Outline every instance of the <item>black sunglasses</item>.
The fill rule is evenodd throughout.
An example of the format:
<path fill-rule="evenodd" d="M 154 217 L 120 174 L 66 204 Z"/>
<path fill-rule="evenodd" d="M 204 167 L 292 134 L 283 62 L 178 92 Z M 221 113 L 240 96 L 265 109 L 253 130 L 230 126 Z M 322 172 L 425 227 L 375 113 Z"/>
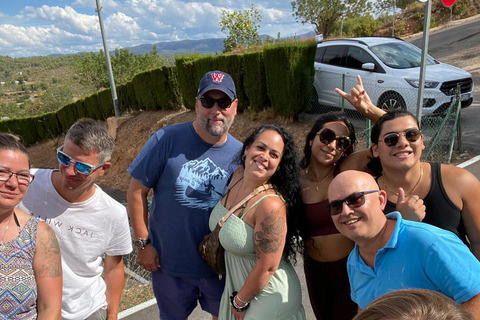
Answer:
<path fill-rule="evenodd" d="M 370 191 L 356 192 L 341 200 L 335 200 L 328 203 L 325 207 L 330 214 L 331 215 L 337 215 L 341 213 L 343 209 L 343 205 L 344 201 L 350 208 L 357 208 L 362 206 L 365 202 L 365 195 L 368 194 L 378 192 L 378 190 L 372 190 Z"/>
<path fill-rule="evenodd" d="M 346 136 L 341 136 L 337 137 L 335 132 L 333 130 L 326 128 L 324 128 L 318 132 L 317 133 L 318 137 L 319 135 L 320 141 L 324 144 L 329 144 L 333 142 L 334 141 L 336 141 L 336 150 L 340 151 L 344 151 L 346 149 L 350 146 L 351 142 L 350 138 Z"/>
<path fill-rule="evenodd" d="M 224 110 L 228 109 L 233 102 L 234 100 L 229 99 L 231 98 L 226 97 L 219 99 L 215 99 L 208 97 L 201 97 L 199 99 L 201 103 L 204 108 L 210 109 L 217 103 L 220 108 Z"/>
<path fill-rule="evenodd" d="M 378 140 L 384 142 L 386 146 L 391 147 L 392 147 L 396 146 L 398 142 L 401 135 L 404 135 L 407 141 L 411 142 L 415 142 L 419 139 L 421 135 L 421 131 L 418 129 L 414 128 L 410 128 L 403 132 L 398 133 L 394 132 L 386 134 L 383 138 L 383 140 Z"/>

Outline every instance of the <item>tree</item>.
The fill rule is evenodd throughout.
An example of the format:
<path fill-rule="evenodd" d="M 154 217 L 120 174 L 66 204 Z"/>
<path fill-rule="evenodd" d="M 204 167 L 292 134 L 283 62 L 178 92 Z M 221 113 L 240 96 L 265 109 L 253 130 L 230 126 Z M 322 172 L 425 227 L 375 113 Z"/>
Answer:
<path fill-rule="evenodd" d="M 294 18 L 303 24 L 309 23 L 314 25 L 317 34 L 323 34 L 324 38 L 328 37 L 335 22 L 341 18 L 346 18 L 358 16 L 362 13 L 371 12 L 371 2 L 364 0 L 297 0 L 291 2 Z"/>
<path fill-rule="evenodd" d="M 252 2 L 251 8 L 243 11 L 233 11 L 232 13 L 226 10 L 222 10 L 222 18 L 219 24 L 221 28 L 221 31 L 226 33 L 227 37 L 224 41 L 224 48 L 226 52 L 232 51 L 234 48 L 259 44 L 261 43 L 258 31 L 259 26 L 260 28 L 261 16 Z"/>
<path fill-rule="evenodd" d="M 111 60 L 113 73 L 116 85 L 122 84 L 132 80 L 135 75 L 142 72 L 161 67 L 163 62 L 157 51 L 155 46 L 152 51 L 143 55 L 130 53 L 128 49 L 115 49 L 115 54 L 111 56 Z M 109 87 L 109 81 L 104 53 L 101 49 L 98 53 L 90 53 L 82 55 L 74 61 L 74 68 L 77 73 L 82 75 L 83 82 L 88 82 L 92 83 L 99 89 Z"/>
<path fill-rule="evenodd" d="M 383 13 L 393 13 L 393 10 L 398 8 L 403 10 L 404 9 L 409 5 L 415 2 L 417 0 L 379 0 L 375 2 L 375 7 L 378 12 Z"/>

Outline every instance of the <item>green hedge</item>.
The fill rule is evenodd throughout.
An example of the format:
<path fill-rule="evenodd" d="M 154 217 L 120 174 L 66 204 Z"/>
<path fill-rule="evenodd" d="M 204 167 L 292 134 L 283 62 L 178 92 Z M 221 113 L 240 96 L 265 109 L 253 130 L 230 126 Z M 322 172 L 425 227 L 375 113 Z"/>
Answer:
<path fill-rule="evenodd" d="M 286 116 L 294 116 L 298 114 L 308 102 L 309 79 L 314 75 L 314 69 L 313 65 L 316 47 L 315 44 L 307 43 L 309 44 L 290 44 L 266 48 L 264 50 L 264 56 L 268 96 L 269 96 L 275 113 Z"/>
<path fill-rule="evenodd" d="M 251 110 L 257 111 L 262 110 L 270 106 L 271 103 L 267 93 L 265 69 L 265 66 L 263 58 L 263 52 L 259 51 L 260 52 L 252 52 L 243 54 L 244 66 L 244 91 L 248 99 Z"/>
<path fill-rule="evenodd" d="M 313 65 L 316 45 L 312 43 L 298 44 L 294 43 L 267 47 L 261 52 L 253 52 L 236 55 L 203 56 L 196 54 L 176 58 L 176 67 L 163 67 L 136 75 L 130 83 L 116 87 L 121 112 L 141 109 L 148 110 L 177 109 L 184 105 L 190 109 L 194 109 L 199 80 L 209 70 L 221 70 L 229 73 L 235 82 L 240 109 L 262 110 L 271 106 L 276 114 L 287 116 L 296 116 L 308 102 L 310 82 L 314 74 Z M 56 112 L 30 118 L 5 120 L 0 122 L 0 131 L 21 135 L 27 145 L 50 138 L 68 130 L 77 119 L 84 117 L 102 120 L 114 115 L 114 111 L 110 88 L 64 106 Z"/>

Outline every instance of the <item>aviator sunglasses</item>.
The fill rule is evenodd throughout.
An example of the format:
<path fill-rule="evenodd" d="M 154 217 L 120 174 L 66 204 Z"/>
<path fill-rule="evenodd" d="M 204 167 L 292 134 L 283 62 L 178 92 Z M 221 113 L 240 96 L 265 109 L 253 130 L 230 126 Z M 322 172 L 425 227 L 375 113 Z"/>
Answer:
<path fill-rule="evenodd" d="M 207 109 L 210 109 L 217 103 L 220 108 L 224 110 L 228 109 L 233 102 L 234 100 L 229 99 L 231 98 L 226 97 L 219 99 L 215 99 L 208 97 L 201 97 L 199 99 L 203 107 Z"/>
<path fill-rule="evenodd" d="M 341 136 L 337 137 L 335 132 L 332 130 L 327 128 L 323 128 L 323 129 L 316 133 L 319 137 L 321 142 L 326 145 L 331 143 L 336 140 L 336 150 L 341 151 L 343 151 L 349 147 L 351 142 L 349 137 L 345 136 Z"/>
<path fill-rule="evenodd" d="M 62 151 L 63 145 L 61 145 L 57 150 L 57 158 L 60 164 L 61 164 L 65 166 L 69 166 L 73 161 L 74 165 L 74 169 L 78 172 L 85 175 L 89 175 L 91 174 L 97 169 L 104 165 L 104 163 L 102 163 L 96 166 L 75 160 L 66 154 Z"/>
<path fill-rule="evenodd" d="M 396 146 L 399 140 L 401 135 L 404 135 L 407 141 L 411 142 L 415 142 L 419 139 L 421 135 L 421 131 L 418 129 L 414 128 L 410 128 L 403 132 L 398 133 L 396 132 L 389 133 L 384 136 L 383 140 L 378 140 L 384 142 L 386 146 L 391 147 L 392 147 Z"/>
<path fill-rule="evenodd" d="M 343 199 L 339 200 L 335 200 L 328 203 L 325 207 L 331 216 L 337 215 L 341 213 L 343 209 L 343 203 L 346 202 L 347 206 L 353 209 L 360 207 L 365 204 L 365 195 L 373 193 L 378 192 L 378 190 L 372 190 L 370 191 L 356 192 Z"/>

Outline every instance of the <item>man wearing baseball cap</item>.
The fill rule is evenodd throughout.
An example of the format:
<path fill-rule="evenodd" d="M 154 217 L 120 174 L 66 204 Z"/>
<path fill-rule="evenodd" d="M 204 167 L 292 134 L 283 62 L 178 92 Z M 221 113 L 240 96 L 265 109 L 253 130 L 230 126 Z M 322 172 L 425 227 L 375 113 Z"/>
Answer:
<path fill-rule="evenodd" d="M 209 233 L 208 220 L 211 211 L 223 194 L 228 179 L 235 168 L 232 163 L 233 156 L 241 150 L 242 144 L 230 135 L 228 131 L 236 115 L 238 102 L 234 83 L 230 75 L 221 71 L 210 71 L 205 74 L 200 81 L 195 104 L 196 119 L 191 122 L 172 125 L 161 129 L 152 135 L 137 157 L 127 170 L 132 177 L 127 194 L 129 214 L 135 238 L 134 244 L 138 251 L 138 263 L 152 273 L 153 287 L 160 313 L 160 319 L 167 320 L 187 319 L 199 301 L 203 310 L 212 314 L 214 320 L 217 316 L 224 283 L 200 256 L 198 246 L 205 236 Z M 147 194 L 153 188 L 153 200 L 148 218 Z"/>

